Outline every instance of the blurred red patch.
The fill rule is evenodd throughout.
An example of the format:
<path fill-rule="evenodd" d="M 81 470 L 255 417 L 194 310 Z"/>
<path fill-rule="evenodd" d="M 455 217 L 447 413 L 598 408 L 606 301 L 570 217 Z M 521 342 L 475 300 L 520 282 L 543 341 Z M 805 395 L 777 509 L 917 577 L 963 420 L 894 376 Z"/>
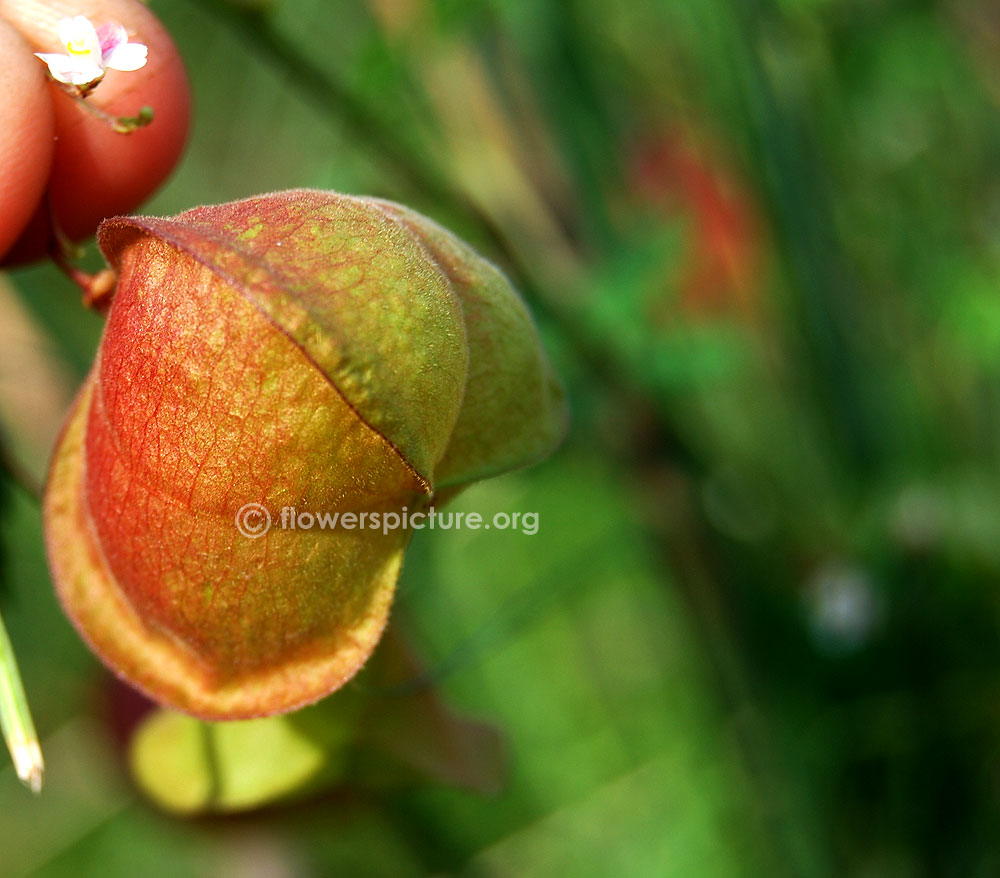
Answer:
<path fill-rule="evenodd" d="M 681 264 L 673 278 L 679 307 L 688 314 L 714 315 L 735 314 L 752 317 L 758 296 L 761 261 L 761 223 L 753 199 L 736 174 L 699 135 L 689 130 L 646 138 L 633 151 L 630 163 L 630 186 L 639 200 L 652 207 L 667 220 L 684 219 L 691 225 Z"/>

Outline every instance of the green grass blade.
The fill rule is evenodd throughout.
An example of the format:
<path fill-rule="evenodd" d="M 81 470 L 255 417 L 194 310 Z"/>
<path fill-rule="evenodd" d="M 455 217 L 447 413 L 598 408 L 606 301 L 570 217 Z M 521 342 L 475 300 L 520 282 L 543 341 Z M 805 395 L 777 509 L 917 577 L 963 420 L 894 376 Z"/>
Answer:
<path fill-rule="evenodd" d="M 6 629 L 0 616 L 0 726 L 19 778 L 35 793 L 40 792 L 43 780 L 44 766 L 40 746 L 27 703 L 23 685 Z"/>

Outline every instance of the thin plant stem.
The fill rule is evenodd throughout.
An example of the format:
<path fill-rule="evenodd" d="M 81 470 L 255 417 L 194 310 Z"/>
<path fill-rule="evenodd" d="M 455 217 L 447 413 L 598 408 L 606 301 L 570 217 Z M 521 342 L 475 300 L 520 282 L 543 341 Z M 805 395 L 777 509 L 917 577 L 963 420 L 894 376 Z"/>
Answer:
<path fill-rule="evenodd" d="M 141 107 L 135 116 L 115 116 L 100 109 L 87 101 L 86 97 L 67 92 L 72 99 L 86 112 L 108 126 L 115 132 L 121 134 L 129 134 L 152 123 L 154 116 L 153 110 L 148 106 Z"/>

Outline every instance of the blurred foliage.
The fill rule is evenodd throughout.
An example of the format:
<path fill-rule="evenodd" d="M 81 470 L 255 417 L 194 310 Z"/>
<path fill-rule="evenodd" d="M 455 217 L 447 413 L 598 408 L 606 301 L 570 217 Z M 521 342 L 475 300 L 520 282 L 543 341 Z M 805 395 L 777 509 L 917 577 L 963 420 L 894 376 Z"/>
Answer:
<path fill-rule="evenodd" d="M 1000 588 L 1000 175 L 1000 17 L 986 0 L 691 0 L 613 4 L 605 0 L 370 0 L 366 1 L 153 2 L 187 58 L 197 104 L 193 142 L 182 169 L 145 211 L 165 214 L 268 190 L 305 185 L 396 198 L 451 226 L 507 269 L 527 296 L 571 394 L 575 424 L 565 448 L 546 464 L 468 490 L 455 506 L 481 512 L 539 510 L 539 534 L 491 531 L 418 534 L 403 574 L 396 613 L 429 670 L 413 678 L 461 712 L 487 720 L 505 736 L 510 773 L 500 793 L 484 797 L 420 771 L 403 782 L 353 770 L 355 751 L 297 801 L 225 818 L 178 819 L 159 812 L 128 779 L 122 696 L 63 620 L 47 582 L 36 505 L 12 484 L 3 485 L 4 611 L 50 762 L 48 790 L 35 801 L 0 768 L 0 875 L 762 875 L 983 876 L 1000 873 Z M 78 379 L 88 366 L 101 322 L 78 307 L 68 283 L 44 266 L 11 275 L 38 330 Z M 337 712 L 337 699 L 395 702 L 403 693 L 362 681 L 320 706 Z M 18 359 L 5 352 L 3 376 L 17 375 Z M 5 430 L 20 422 L 3 396 Z"/>

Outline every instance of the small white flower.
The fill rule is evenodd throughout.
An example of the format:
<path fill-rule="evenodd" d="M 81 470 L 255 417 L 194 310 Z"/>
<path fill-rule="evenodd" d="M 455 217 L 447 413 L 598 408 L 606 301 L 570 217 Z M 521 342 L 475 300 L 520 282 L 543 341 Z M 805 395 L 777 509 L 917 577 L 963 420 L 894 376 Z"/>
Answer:
<path fill-rule="evenodd" d="M 97 28 L 84 16 L 62 19 L 57 26 L 60 41 L 66 48 L 68 54 L 44 53 L 35 53 L 48 67 L 50 74 L 56 81 L 76 87 L 84 95 L 101 81 L 107 69 L 123 71 L 135 71 L 145 66 L 147 58 L 147 47 L 140 43 L 130 43 L 124 26 L 114 23 L 104 24 Z"/>

